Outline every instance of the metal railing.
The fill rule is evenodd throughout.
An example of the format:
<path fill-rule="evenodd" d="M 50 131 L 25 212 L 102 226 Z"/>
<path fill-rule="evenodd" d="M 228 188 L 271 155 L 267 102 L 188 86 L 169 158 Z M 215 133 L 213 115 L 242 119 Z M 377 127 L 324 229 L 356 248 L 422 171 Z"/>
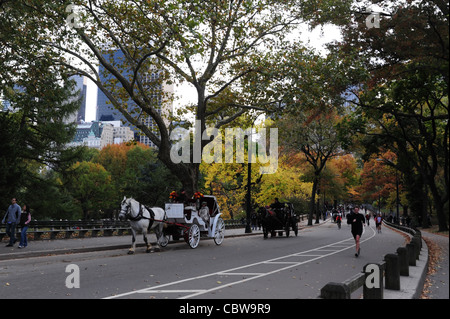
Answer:
<path fill-rule="evenodd" d="M 103 220 L 47 220 L 43 221 L 39 220 L 35 220 L 31 221 L 27 232 L 30 240 L 51 239 L 68 239 L 74 237 L 81 238 L 103 236 L 123 235 L 127 234 L 130 229 L 129 222 L 109 219 Z M 246 224 L 239 220 L 224 220 L 226 228 L 244 228 Z M 0 242 L 6 235 L 6 225 L 0 225 Z M 16 238 L 20 238 L 20 225 L 16 229 Z"/>

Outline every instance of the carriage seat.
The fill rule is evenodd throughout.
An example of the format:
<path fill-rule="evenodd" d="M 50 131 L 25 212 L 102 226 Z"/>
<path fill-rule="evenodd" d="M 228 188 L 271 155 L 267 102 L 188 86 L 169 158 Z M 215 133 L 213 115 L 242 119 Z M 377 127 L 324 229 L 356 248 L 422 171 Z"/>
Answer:
<path fill-rule="evenodd" d="M 194 206 L 185 206 L 184 209 L 184 213 L 186 220 L 190 220 L 192 216 L 192 210 L 196 209 L 195 208 Z"/>

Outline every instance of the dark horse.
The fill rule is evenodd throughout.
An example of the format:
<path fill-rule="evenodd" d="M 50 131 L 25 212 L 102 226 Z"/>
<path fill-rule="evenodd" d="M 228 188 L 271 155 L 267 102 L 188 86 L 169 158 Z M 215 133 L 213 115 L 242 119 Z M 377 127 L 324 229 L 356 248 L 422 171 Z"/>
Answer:
<path fill-rule="evenodd" d="M 261 214 L 263 231 L 264 235 L 264 239 L 268 239 L 268 234 L 270 233 L 272 237 L 276 236 L 276 232 L 278 231 L 281 237 L 283 231 L 287 232 L 286 233 L 286 237 L 289 237 L 291 227 L 297 237 L 298 231 L 297 218 L 294 211 L 292 203 L 286 203 L 284 207 L 278 208 L 273 208 L 273 209 L 268 206 L 265 208 L 261 208 L 259 213 Z"/>

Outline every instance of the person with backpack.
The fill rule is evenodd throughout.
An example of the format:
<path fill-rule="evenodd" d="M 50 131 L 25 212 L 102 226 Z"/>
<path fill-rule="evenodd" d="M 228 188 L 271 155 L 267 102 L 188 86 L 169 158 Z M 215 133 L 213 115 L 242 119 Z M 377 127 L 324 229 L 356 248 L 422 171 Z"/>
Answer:
<path fill-rule="evenodd" d="M 336 217 L 336 223 L 338 224 L 338 228 L 341 229 L 342 216 L 341 218 L 340 214 L 337 214 Z"/>

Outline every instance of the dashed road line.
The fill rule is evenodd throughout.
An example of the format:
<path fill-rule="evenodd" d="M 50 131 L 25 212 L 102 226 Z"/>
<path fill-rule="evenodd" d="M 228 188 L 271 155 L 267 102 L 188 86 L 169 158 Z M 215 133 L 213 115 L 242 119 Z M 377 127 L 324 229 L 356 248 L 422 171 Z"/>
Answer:
<path fill-rule="evenodd" d="M 231 286 L 235 286 L 243 283 L 280 272 L 336 254 L 354 247 L 354 242 L 352 237 L 341 241 L 312 249 L 283 256 L 250 264 L 245 265 L 230 269 L 203 275 L 188 278 L 177 281 L 164 284 L 153 287 L 142 289 L 103 298 L 106 299 L 112 299 L 126 297 L 135 294 L 146 294 L 171 293 L 188 294 L 178 299 L 188 299 L 205 294 Z M 213 287 L 208 289 L 183 289 L 179 288 L 167 289 L 167 287 L 174 286 L 179 286 L 184 283 L 201 279 L 211 278 L 216 276 L 223 280 L 223 276 L 247 276 L 247 278 L 217 285 L 220 280 L 212 280 Z M 263 265 L 285 265 L 285 267 L 275 269 L 264 272 L 235 272 L 237 271 L 252 267 L 260 266 Z M 309 259 L 301 261 L 281 261 L 284 259 L 293 257 L 313 257 Z M 370 225 L 373 234 L 360 242 L 362 243 L 371 239 L 377 234 Z M 324 254 L 317 254 L 317 252 L 324 252 Z"/>

